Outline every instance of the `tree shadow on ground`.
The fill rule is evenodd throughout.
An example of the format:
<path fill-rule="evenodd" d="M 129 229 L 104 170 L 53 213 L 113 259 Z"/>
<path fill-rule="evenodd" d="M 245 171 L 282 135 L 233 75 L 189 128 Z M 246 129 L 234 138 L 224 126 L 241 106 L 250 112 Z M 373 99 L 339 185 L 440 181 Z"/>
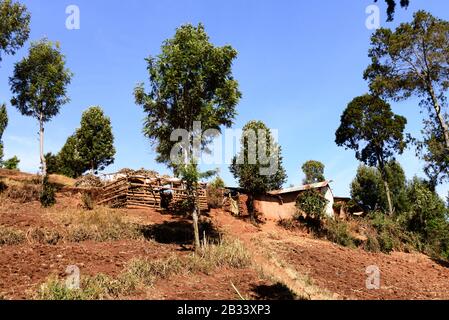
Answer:
<path fill-rule="evenodd" d="M 432 261 L 441 266 L 445 268 L 449 268 L 449 262 L 444 260 L 433 258 Z"/>
<path fill-rule="evenodd" d="M 293 292 L 285 285 L 279 282 L 272 285 L 261 285 L 253 286 L 251 290 L 255 295 L 255 300 L 298 300 L 297 295 Z"/>
<path fill-rule="evenodd" d="M 166 244 L 174 244 L 185 245 L 192 244 L 194 240 L 193 229 L 192 222 L 186 219 L 174 221 L 165 222 L 158 224 L 147 226 L 141 229 L 143 236 L 147 239 L 153 240 L 159 243 Z M 210 221 L 202 221 L 199 225 L 200 236 L 202 239 L 205 234 L 209 242 L 218 243 L 222 237 L 220 233 Z"/>

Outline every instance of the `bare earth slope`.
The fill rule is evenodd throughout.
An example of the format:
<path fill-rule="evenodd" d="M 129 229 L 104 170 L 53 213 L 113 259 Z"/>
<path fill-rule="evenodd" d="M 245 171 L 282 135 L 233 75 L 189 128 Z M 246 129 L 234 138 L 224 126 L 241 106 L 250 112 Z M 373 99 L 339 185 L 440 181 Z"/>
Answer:
<path fill-rule="evenodd" d="M 279 227 L 272 222 L 268 222 L 257 229 L 248 223 L 217 210 L 213 215 L 218 226 L 236 237 L 240 238 L 254 254 L 256 260 L 264 272 L 281 279 L 299 295 L 302 289 L 306 297 L 315 298 L 366 299 L 449 299 L 449 266 L 432 260 L 426 256 L 419 254 L 393 253 L 389 255 L 366 252 L 362 250 L 345 248 L 326 241 L 314 239 L 307 236 L 291 232 Z M 377 290 L 366 290 L 366 268 L 372 265 L 378 266 L 381 273 L 381 288 Z"/>

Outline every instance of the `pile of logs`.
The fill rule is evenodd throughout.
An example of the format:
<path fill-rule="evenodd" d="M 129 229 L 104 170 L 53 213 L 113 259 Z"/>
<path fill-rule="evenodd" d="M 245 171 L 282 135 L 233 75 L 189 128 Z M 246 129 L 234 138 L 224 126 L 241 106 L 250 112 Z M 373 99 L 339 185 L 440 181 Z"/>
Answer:
<path fill-rule="evenodd" d="M 113 207 L 140 208 L 144 207 L 153 208 L 163 208 L 163 198 L 168 199 L 166 205 L 169 209 L 188 198 L 188 194 L 182 181 L 175 178 L 156 176 L 135 175 L 119 174 L 112 181 L 105 185 L 100 199 L 99 204 L 106 205 Z M 205 185 L 201 185 L 201 187 L 198 191 L 199 195 L 199 206 L 201 211 L 208 211 L 207 196 Z"/>

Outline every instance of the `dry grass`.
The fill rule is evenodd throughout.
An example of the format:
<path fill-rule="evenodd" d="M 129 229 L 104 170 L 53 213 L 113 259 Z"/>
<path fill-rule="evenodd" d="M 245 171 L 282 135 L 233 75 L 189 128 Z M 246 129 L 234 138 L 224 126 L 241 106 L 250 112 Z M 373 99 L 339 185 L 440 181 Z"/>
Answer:
<path fill-rule="evenodd" d="M 11 228 L 0 226 L 0 246 L 3 245 L 17 245 L 22 243 L 26 241 L 25 235 L 22 231 Z"/>
<path fill-rule="evenodd" d="M 65 227 L 65 232 L 64 239 L 71 242 L 79 242 L 91 240 L 100 242 L 121 240 L 122 239 L 138 239 L 143 237 L 139 226 L 126 221 L 121 213 L 105 207 L 98 207 L 93 210 L 88 211 L 77 209 L 67 209 L 62 212 L 53 211 L 51 215 L 59 224 Z"/>
<path fill-rule="evenodd" d="M 93 277 L 89 276 L 81 279 L 80 289 L 68 289 L 63 281 L 54 276 L 49 278 L 45 283 L 40 286 L 33 298 L 44 300 L 91 300 L 114 299 L 120 298 L 132 295 L 140 289 L 147 289 L 153 286 L 155 282 L 161 279 L 167 279 L 173 276 L 181 274 L 209 273 L 220 267 L 241 268 L 249 266 L 250 262 L 249 255 L 239 241 L 226 241 L 216 244 L 209 244 L 203 247 L 203 251 L 201 255 L 194 254 L 183 256 L 173 254 L 169 258 L 155 260 L 139 259 L 134 259 L 129 262 L 122 272 L 115 278 L 100 274 Z"/>
<path fill-rule="evenodd" d="M 32 181 L 27 181 L 25 182 L 13 180 L 7 178 L 2 180 L 5 185 L 6 185 L 6 189 L 2 192 L 2 196 L 19 203 L 26 203 L 35 201 L 39 201 L 40 197 L 41 189 L 40 185 L 37 184 Z"/>

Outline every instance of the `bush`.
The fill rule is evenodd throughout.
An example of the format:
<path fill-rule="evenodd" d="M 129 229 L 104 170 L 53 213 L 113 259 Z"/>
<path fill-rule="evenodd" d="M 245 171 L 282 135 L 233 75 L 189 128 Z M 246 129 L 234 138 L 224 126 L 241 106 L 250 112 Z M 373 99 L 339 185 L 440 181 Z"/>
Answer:
<path fill-rule="evenodd" d="M 419 248 L 420 246 L 419 240 L 411 233 L 404 228 L 399 221 L 388 216 L 381 212 L 372 212 L 367 218 L 367 223 L 375 229 L 377 234 L 377 239 L 379 246 L 379 250 L 385 253 L 388 253 L 394 250 L 408 252 Z"/>
<path fill-rule="evenodd" d="M 325 227 L 325 235 L 328 240 L 343 246 L 348 247 L 356 247 L 356 239 L 353 238 L 350 233 L 348 224 L 345 222 L 332 219 L 327 219 L 324 225 Z"/>
<path fill-rule="evenodd" d="M 115 279 L 103 274 L 81 278 L 80 289 L 69 289 L 66 285 L 64 281 L 54 277 L 49 278 L 45 283 L 41 285 L 35 298 L 42 300 L 92 300 L 115 299 L 133 292 L 136 289 L 137 281 L 125 272 Z"/>
<path fill-rule="evenodd" d="M 40 188 L 38 185 L 27 183 L 22 184 L 15 184 L 8 186 L 8 187 L 5 193 L 7 197 L 20 203 L 26 203 L 36 201 L 38 201 L 40 196 Z"/>
<path fill-rule="evenodd" d="M 59 232 L 57 230 L 53 230 L 44 228 L 32 228 L 34 229 L 30 229 L 27 233 L 27 236 L 29 240 L 30 241 L 41 244 L 52 245 L 57 245 L 62 239 L 63 241 L 63 235 Z"/>
<path fill-rule="evenodd" d="M 6 227 L 0 226 L 0 245 L 17 245 L 23 243 L 25 240 L 25 234 L 21 231 Z"/>
<path fill-rule="evenodd" d="M 9 159 L 4 161 L 3 164 L 3 168 L 10 170 L 17 170 L 19 169 L 18 164 L 19 166 L 20 161 L 17 156 L 15 156 Z"/>
<path fill-rule="evenodd" d="M 207 200 L 209 208 L 222 208 L 223 204 L 224 197 L 223 193 L 223 189 L 225 185 L 224 181 L 219 177 L 217 177 L 213 182 L 208 185 L 207 190 Z"/>
<path fill-rule="evenodd" d="M 42 189 L 42 191 L 40 195 L 40 200 L 42 207 L 47 208 L 52 206 L 56 203 L 55 194 L 55 189 L 53 185 L 48 181 L 48 176 L 45 176 L 43 180 Z"/>
<path fill-rule="evenodd" d="M 303 192 L 299 195 L 296 202 L 296 206 L 301 212 L 314 219 L 320 219 L 324 216 L 324 211 L 328 202 L 320 192 L 316 190 L 311 189 Z"/>
<path fill-rule="evenodd" d="M 0 194 L 4 193 L 7 189 L 8 188 L 5 182 L 0 180 Z"/>
<path fill-rule="evenodd" d="M 82 205 L 83 209 L 88 210 L 93 210 L 94 208 L 94 201 L 92 196 L 89 192 L 85 191 L 86 192 L 83 192 L 81 197 Z"/>

